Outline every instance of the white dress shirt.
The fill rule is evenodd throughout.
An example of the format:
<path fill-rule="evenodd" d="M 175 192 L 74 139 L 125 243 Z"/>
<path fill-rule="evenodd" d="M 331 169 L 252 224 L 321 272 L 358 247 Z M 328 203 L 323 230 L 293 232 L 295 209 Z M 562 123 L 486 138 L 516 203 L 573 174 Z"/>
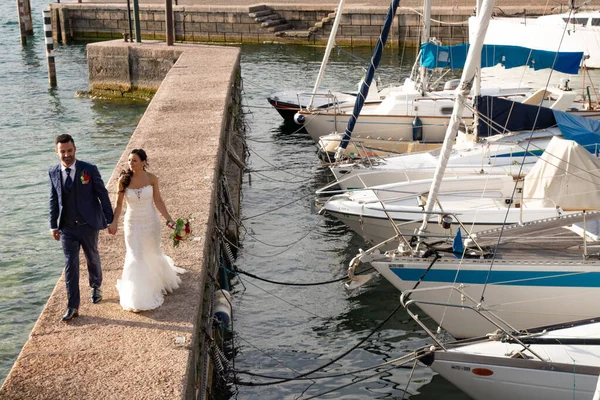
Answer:
<path fill-rule="evenodd" d="M 67 177 L 66 167 L 61 163 L 61 171 L 62 183 L 64 187 Z M 68 168 L 71 168 L 70 173 L 73 183 L 75 179 L 76 167 L 76 161 Z"/>

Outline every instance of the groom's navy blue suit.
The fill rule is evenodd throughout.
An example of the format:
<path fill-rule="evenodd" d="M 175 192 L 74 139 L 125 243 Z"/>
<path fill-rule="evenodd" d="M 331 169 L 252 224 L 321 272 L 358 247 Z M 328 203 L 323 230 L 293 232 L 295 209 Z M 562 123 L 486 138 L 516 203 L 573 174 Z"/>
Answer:
<path fill-rule="evenodd" d="M 50 228 L 60 231 L 62 245 L 65 257 L 65 274 L 68 302 L 68 307 L 78 309 L 80 304 L 79 277 L 79 250 L 83 248 L 88 268 L 90 288 L 99 288 L 102 282 L 102 275 L 100 259 L 98 252 L 98 231 L 105 228 L 113 221 L 113 212 L 108 193 L 96 165 L 77 160 L 70 168 L 75 169 L 71 187 L 67 188 L 63 182 L 63 174 L 60 163 L 49 170 L 50 182 Z"/>

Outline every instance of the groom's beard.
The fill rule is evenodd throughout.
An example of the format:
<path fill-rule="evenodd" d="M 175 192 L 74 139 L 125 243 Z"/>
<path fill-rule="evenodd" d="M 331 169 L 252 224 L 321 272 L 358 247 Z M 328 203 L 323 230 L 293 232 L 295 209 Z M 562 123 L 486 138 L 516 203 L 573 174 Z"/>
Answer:
<path fill-rule="evenodd" d="M 65 156 L 61 159 L 63 164 L 66 167 L 71 167 L 75 160 L 75 157 L 73 156 Z"/>

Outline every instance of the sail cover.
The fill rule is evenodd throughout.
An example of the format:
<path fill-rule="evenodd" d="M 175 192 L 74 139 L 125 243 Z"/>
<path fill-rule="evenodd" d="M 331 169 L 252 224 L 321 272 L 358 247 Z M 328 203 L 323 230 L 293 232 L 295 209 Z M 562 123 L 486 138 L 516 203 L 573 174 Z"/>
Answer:
<path fill-rule="evenodd" d="M 492 96 L 478 96 L 476 101 L 478 111 L 480 116 L 478 124 L 478 136 L 483 137 L 501 133 L 538 130 L 558 126 L 565 139 L 572 140 L 583 146 L 592 153 L 598 153 L 600 142 L 600 121 L 571 113 L 528 104 L 524 104 L 505 99 Z"/>
<path fill-rule="evenodd" d="M 600 160 L 574 141 L 553 137 L 545 151 L 529 173 L 525 176 L 523 191 L 524 207 L 560 207 L 564 210 L 600 210 Z"/>
<path fill-rule="evenodd" d="M 503 45 L 485 45 L 482 50 L 481 68 L 492 67 L 500 63 L 507 69 L 523 66 L 527 66 L 536 70 L 551 68 L 557 71 L 570 74 L 577 74 L 583 57 L 583 52 L 556 52 L 526 48 L 526 47 Z M 441 68 L 459 69 L 464 67 L 469 44 L 462 44 L 450 46 L 441 46 L 431 43 L 421 44 L 421 65 L 428 69 Z"/>

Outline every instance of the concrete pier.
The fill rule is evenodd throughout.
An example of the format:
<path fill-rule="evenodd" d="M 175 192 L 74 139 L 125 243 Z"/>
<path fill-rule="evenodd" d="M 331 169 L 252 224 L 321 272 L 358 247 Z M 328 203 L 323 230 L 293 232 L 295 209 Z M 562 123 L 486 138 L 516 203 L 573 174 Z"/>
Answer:
<path fill-rule="evenodd" d="M 104 275 L 103 291 L 104 299 L 98 304 L 91 304 L 84 261 L 81 276 L 82 300 L 79 317 L 68 324 L 59 321 L 66 306 L 65 280 L 60 279 L 0 391 L 1 399 L 194 399 L 203 385 L 206 315 L 210 316 L 211 282 L 209 276 L 215 272 L 215 216 L 219 186 L 225 174 L 234 187 L 241 174 L 239 167 L 228 161 L 232 141 L 236 142 L 235 117 L 231 115 L 238 99 L 239 49 L 210 46 L 184 45 L 167 46 L 157 43 L 129 43 L 114 41 L 89 45 L 88 53 L 112 67 L 116 81 L 126 81 L 132 53 L 147 59 L 175 60 L 171 69 L 166 69 L 164 80 L 158 75 L 153 78 L 159 87 L 108 182 L 108 187 L 114 199 L 117 174 L 124 166 L 132 148 L 144 148 L 148 154 L 151 171 L 159 177 L 162 196 L 172 217 L 193 216 L 193 240 L 183 242 L 179 248 L 173 248 L 168 237 L 170 229 L 162 227 L 163 248 L 176 264 L 186 269 L 180 289 L 166 296 L 164 305 L 156 310 L 136 314 L 121 310 L 115 283 L 120 278 L 125 254 L 122 223 L 115 238 L 103 230 L 100 235 L 100 250 Z M 109 79 L 106 73 L 102 78 L 90 76 L 92 84 L 102 81 L 105 88 Z M 83 149 L 87 145 L 75 137 L 78 148 Z"/>

